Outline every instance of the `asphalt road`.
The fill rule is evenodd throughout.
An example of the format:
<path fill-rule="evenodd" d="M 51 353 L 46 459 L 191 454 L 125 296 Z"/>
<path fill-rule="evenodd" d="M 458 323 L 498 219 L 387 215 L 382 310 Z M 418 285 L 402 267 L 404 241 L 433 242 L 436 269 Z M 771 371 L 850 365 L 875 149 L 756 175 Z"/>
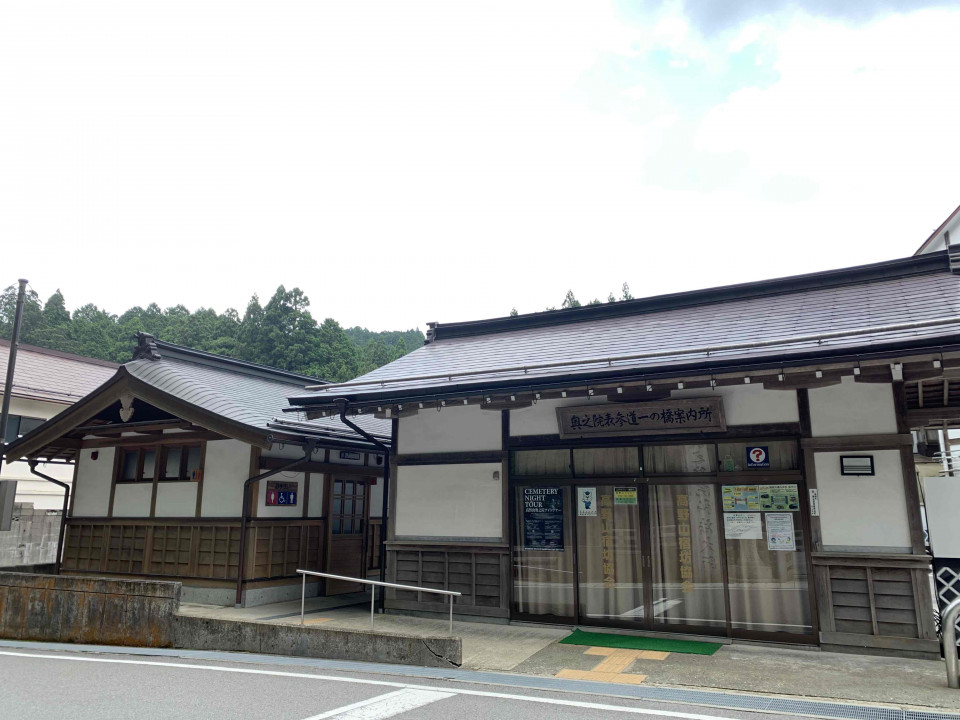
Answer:
<path fill-rule="evenodd" d="M 515 687 L 419 678 L 395 673 L 331 672 L 295 664 L 262 665 L 247 661 L 239 654 L 215 661 L 159 656 L 137 656 L 74 652 L 65 647 L 64 651 L 38 651 L 0 647 L 0 717 L 4 720 L 106 720 L 121 718 L 177 720 L 254 719 L 285 720 L 318 720 L 331 717 L 342 720 L 482 718 L 486 720 L 587 720 L 618 717 L 677 718 L 688 720 L 731 718 L 758 720 L 773 716 L 761 713 L 647 702 L 589 694 L 529 690 Z"/>

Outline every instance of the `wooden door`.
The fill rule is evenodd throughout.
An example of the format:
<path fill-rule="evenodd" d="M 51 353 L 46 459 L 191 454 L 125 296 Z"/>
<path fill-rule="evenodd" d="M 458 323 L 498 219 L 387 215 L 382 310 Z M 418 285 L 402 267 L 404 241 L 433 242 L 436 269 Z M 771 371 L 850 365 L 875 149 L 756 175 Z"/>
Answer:
<path fill-rule="evenodd" d="M 360 578 L 365 577 L 364 545 L 369 514 L 368 500 L 369 482 L 367 478 L 335 477 L 333 481 L 330 518 L 330 535 L 328 573 Z M 361 584 L 334 580 L 327 581 L 327 596 L 354 592 L 365 588 Z"/>

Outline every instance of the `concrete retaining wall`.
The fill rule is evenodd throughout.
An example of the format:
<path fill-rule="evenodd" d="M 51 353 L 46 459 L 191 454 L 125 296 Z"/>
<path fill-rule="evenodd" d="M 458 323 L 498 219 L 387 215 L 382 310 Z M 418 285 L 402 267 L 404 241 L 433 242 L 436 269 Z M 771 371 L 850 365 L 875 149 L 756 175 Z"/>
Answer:
<path fill-rule="evenodd" d="M 460 667 L 462 660 L 462 645 L 460 637 L 420 637 L 370 632 L 236 621 L 180 615 L 174 618 L 174 646 L 193 649 L 231 651 L 414 665 L 433 667 Z"/>
<path fill-rule="evenodd" d="M 172 643 L 172 620 L 179 607 L 181 585 L 175 582 L 122 580 L 0 572 L 0 638 L 9 639 L 157 647 L 170 647 Z"/>
<path fill-rule="evenodd" d="M 15 503 L 11 531 L 0 532 L 0 568 L 49 563 L 55 563 L 61 517 L 61 511 L 35 509 L 32 503 Z"/>
<path fill-rule="evenodd" d="M 423 637 L 360 631 L 236 621 L 180 615 L 181 584 L 176 582 L 45 575 L 0 571 L 0 638 L 24 640 L 245 652 L 440 667 L 459 667 L 462 661 L 462 643 L 459 637 Z"/>

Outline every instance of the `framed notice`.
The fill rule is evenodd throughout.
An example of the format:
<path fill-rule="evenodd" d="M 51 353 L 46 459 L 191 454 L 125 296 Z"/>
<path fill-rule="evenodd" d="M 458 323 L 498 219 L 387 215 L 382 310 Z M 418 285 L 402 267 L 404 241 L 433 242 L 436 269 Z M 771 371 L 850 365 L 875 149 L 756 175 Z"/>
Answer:
<path fill-rule="evenodd" d="M 765 513 L 767 536 L 767 544 L 768 550 L 777 551 L 795 551 L 796 549 L 793 519 L 792 513 Z"/>
<path fill-rule="evenodd" d="M 564 551 L 564 536 L 563 497 L 561 487 L 526 487 L 523 492 L 523 549 L 528 550 L 541 550 Z"/>
<path fill-rule="evenodd" d="M 724 515 L 724 537 L 728 540 L 763 540 L 763 534 L 761 520 L 761 513 L 730 513 Z"/>

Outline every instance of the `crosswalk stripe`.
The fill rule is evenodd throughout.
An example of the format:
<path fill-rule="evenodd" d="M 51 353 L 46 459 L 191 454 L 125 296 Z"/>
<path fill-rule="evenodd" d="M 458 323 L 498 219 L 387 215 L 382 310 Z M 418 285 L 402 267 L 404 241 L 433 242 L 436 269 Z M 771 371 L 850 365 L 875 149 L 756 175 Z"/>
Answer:
<path fill-rule="evenodd" d="M 399 690 L 332 710 L 308 718 L 304 720 L 324 720 L 328 718 L 339 720 L 382 720 L 402 713 L 452 696 L 455 693 L 409 688 Z"/>

